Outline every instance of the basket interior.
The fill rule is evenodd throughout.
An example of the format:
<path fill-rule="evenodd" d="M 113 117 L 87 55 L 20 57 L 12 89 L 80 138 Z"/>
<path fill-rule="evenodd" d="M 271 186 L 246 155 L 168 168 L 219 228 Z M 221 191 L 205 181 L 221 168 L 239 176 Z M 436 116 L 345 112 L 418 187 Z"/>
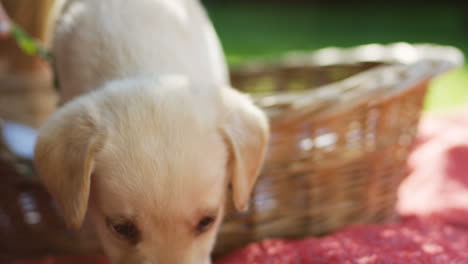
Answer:
<path fill-rule="evenodd" d="M 231 75 L 233 86 L 238 89 L 249 94 L 262 95 L 274 94 L 287 92 L 298 93 L 313 89 L 329 84 L 340 81 L 373 68 L 385 65 L 385 63 L 377 62 L 359 62 L 354 64 L 339 64 L 322 66 L 296 65 L 284 66 L 286 65 L 258 66 L 246 67 L 246 69 L 233 72 Z M 244 77 L 248 75 L 248 79 Z"/>

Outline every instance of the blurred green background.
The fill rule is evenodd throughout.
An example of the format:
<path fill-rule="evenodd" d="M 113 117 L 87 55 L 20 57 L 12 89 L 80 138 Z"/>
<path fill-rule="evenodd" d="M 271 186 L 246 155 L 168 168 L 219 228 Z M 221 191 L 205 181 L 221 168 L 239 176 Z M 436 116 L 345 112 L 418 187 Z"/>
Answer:
<path fill-rule="evenodd" d="M 231 0 L 205 0 L 204 3 L 220 37 L 230 64 L 235 65 L 253 58 L 274 58 L 285 52 L 295 50 L 315 50 L 331 46 L 340 47 L 350 47 L 363 44 L 378 43 L 386 44 L 395 42 L 426 43 L 453 45 L 468 55 L 468 7 L 461 1 L 378 1 L 341 1 L 337 0 L 307 1 Z M 454 108 L 468 103 L 468 66 L 445 74 L 433 81 L 426 101 L 426 110 L 435 111 Z"/>

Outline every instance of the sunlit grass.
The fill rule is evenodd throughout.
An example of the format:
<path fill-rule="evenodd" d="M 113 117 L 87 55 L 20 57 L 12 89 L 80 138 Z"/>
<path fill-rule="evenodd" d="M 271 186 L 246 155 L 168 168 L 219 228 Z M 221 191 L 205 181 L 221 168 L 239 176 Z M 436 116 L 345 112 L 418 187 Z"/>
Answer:
<path fill-rule="evenodd" d="M 448 73 L 441 76 L 437 78 L 431 83 L 431 87 L 427 96 L 425 104 L 425 108 L 429 110 L 442 110 L 450 107 L 457 107 L 463 105 L 468 104 L 468 66 L 465 66 L 464 68 L 454 71 Z"/>

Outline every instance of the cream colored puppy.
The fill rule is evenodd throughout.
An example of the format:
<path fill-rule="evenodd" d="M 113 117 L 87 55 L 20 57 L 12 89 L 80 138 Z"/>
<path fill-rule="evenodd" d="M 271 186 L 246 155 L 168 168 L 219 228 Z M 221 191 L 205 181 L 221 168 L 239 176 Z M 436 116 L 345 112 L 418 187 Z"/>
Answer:
<path fill-rule="evenodd" d="M 67 224 L 73 228 L 80 228 L 87 215 L 95 227 L 104 249 L 114 263 L 123 264 L 202 264 L 210 263 L 210 253 L 214 245 L 217 230 L 222 220 L 228 185 L 232 185 L 233 200 L 238 210 L 245 210 L 260 167 L 262 163 L 268 139 L 268 127 L 266 117 L 247 98 L 230 88 L 226 66 L 218 40 L 211 25 L 197 0 L 69 0 L 58 3 L 53 53 L 55 54 L 57 75 L 65 105 L 59 109 L 41 129 L 35 152 L 35 163 L 46 187 L 57 202 Z"/>

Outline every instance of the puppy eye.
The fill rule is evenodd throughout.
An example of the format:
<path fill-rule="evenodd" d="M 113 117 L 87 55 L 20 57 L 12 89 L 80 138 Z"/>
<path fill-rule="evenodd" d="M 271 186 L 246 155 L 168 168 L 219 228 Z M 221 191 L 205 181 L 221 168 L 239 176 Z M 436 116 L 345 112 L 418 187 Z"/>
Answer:
<path fill-rule="evenodd" d="M 207 217 L 202 218 L 198 223 L 196 227 L 196 232 L 199 234 L 206 232 L 213 224 L 215 221 L 215 217 L 211 216 L 207 216 Z"/>
<path fill-rule="evenodd" d="M 109 219 L 108 218 L 107 223 L 109 227 L 115 234 L 121 238 L 126 240 L 133 244 L 137 244 L 140 239 L 140 234 L 136 226 L 130 221 L 123 220 L 119 220 L 115 221 Z"/>

